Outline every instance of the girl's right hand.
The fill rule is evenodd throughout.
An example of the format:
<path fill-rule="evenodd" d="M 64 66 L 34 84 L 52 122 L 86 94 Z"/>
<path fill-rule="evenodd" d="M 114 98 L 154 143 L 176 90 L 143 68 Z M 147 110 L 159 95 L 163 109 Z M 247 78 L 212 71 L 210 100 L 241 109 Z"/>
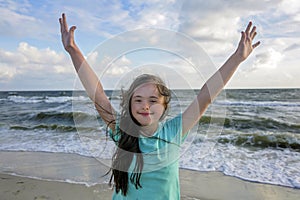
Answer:
<path fill-rule="evenodd" d="M 70 53 L 70 52 L 76 48 L 76 45 L 74 39 L 74 31 L 76 28 L 76 26 L 72 26 L 69 30 L 68 27 L 65 14 L 63 13 L 61 18 L 59 18 L 60 25 L 61 31 L 61 36 L 63 45 L 66 51 Z"/>

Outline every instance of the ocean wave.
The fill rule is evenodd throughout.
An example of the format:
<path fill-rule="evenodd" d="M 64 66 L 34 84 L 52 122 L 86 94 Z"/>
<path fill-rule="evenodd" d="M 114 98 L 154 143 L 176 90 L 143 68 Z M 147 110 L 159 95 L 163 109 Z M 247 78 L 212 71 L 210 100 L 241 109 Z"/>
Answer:
<path fill-rule="evenodd" d="M 238 101 L 230 100 L 226 100 L 224 101 L 216 101 L 215 103 L 216 105 L 229 106 L 245 107 L 246 106 L 264 107 L 300 107 L 300 103 L 299 102 L 295 102 L 277 101 Z"/>
<path fill-rule="evenodd" d="M 16 103 L 34 104 L 37 103 L 62 103 L 74 101 L 89 101 L 89 98 L 84 96 L 57 96 L 53 97 L 49 96 L 23 96 L 11 95 L 13 96 L 8 96 L 7 99 L 2 99 L 0 100 L 5 101 L 7 100 Z"/>
<path fill-rule="evenodd" d="M 215 141 L 207 141 L 199 143 L 190 146 L 188 150 L 184 152 L 184 154 L 179 165 L 185 168 L 201 171 L 220 171 L 227 175 L 238 177 L 245 180 L 271 184 L 281 185 L 296 188 L 300 188 L 300 180 L 296 177 L 300 177 L 299 168 L 299 158 L 300 152 L 294 151 L 290 149 L 260 148 L 246 148 L 227 143 L 223 144 L 219 143 L 215 143 Z"/>
<path fill-rule="evenodd" d="M 63 125 L 53 124 L 41 124 L 37 125 L 33 125 L 29 126 L 21 125 L 13 125 L 8 128 L 12 130 L 31 131 L 41 130 L 50 131 L 54 131 L 63 133 L 64 132 L 71 132 L 80 131 L 81 133 L 85 132 L 86 133 L 90 133 L 99 132 L 99 128 L 97 127 L 92 127 L 74 126 Z"/>
<path fill-rule="evenodd" d="M 287 132 L 298 133 L 300 134 L 300 124 L 296 124 L 283 121 L 279 121 L 271 118 L 256 117 L 250 118 L 232 118 L 224 117 L 226 118 L 218 117 L 203 116 L 198 123 L 203 124 L 215 124 L 224 126 L 226 128 L 231 128 L 237 130 L 245 130 L 249 129 L 264 130 L 264 131 L 271 130 L 283 131 Z"/>
<path fill-rule="evenodd" d="M 294 150 L 295 151 L 300 152 L 300 137 L 296 137 L 296 135 L 290 134 L 241 134 L 237 135 L 231 135 L 221 136 L 217 139 L 218 143 L 227 144 L 232 144 L 236 146 L 249 147 L 265 148 L 286 149 Z"/>
<path fill-rule="evenodd" d="M 39 124 L 41 125 L 30 126 L 26 126 L 16 125 L 10 126 L 10 129 L 17 130 L 21 130 L 25 131 L 32 130 L 36 130 L 40 129 L 47 130 L 54 130 L 62 132 L 67 132 L 76 131 L 76 127 L 72 126 L 67 126 L 54 124 L 50 125 L 44 124 Z"/>
<path fill-rule="evenodd" d="M 68 123 L 73 123 L 75 119 L 79 121 L 95 120 L 95 116 L 93 115 L 82 112 L 60 112 L 62 113 L 56 112 L 39 112 L 30 119 L 36 121 L 42 122 L 40 121 L 48 121 Z"/>

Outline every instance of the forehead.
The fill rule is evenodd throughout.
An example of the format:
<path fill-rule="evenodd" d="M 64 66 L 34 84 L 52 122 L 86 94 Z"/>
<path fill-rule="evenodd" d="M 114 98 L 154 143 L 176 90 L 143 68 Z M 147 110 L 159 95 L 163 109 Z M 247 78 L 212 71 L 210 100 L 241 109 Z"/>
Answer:
<path fill-rule="evenodd" d="M 152 83 L 147 83 L 143 84 L 141 86 L 137 87 L 133 94 L 133 97 L 139 96 L 144 97 L 149 97 L 154 96 L 159 97 L 161 96 L 156 85 Z"/>

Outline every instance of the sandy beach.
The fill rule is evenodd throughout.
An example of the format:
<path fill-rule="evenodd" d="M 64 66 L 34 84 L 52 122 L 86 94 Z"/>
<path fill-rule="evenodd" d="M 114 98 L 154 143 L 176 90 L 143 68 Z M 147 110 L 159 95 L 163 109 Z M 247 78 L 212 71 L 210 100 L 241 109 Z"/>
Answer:
<path fill-rule="evenodd" d="M 111 195 L 112 191 L 107 184 L 98 184 L 91 186 L 84 184 L 78 184 L 63 182 L 63 179 L 67 180 L 73 176 L 79 182 L 84 182 L 92 177 L 101 178 L 101 174 L 107 169 L 103 165 L 99 165 L 99 161 L 94 159 L 71 154 L 36 153 L 28 152 L 0 152 L 1 163 L 0 184 L 0 200 L 80 200 L 87 199 L 94 200 L 111 199 Z M 180 169 L 181 197 L 183 199 L 198 200 L 257 200 L 295 200 L 300 198 L 300 190 L 291 188 L 245 181 L 234 177 L 226 176 L 219 172 L 202 172 Z M 39 180 L 35 178 L 28 178 L 30 172 L 31 177 L 41 177 L 48 180 Z M 8 175 L 14 172 L 19 175 Z M 63 176 L 62 181 L 58 178 Z"/>
<path fill-rule="evenodd" d="M 203 173 L 187 170 L 181 170 L 181 193 L 182 199 L 191 200 L 243 200 L 298 200 L 300 197 L 300 190 L 277 186 L 254 183 L 244 181 L 215 172 Z M 107 184 L 101 184 L 89 187 L 81 184 L 63 183 L 63 182 L 39 180 L 3 174 L 0 174 L 0 186 L 1 200 L 81 200 L 85 199 L 94 200 L 102 200 L 111 199 L 111 195 L 112 191 Z"/>

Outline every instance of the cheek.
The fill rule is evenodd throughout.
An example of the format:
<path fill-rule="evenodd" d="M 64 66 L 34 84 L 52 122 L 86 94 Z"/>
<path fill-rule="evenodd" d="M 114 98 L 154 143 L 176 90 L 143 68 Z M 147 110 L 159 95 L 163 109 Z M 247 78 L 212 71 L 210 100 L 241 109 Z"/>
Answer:
<path fill-rule="evenodd" d="M 160 104 L 154 104 L 156 105 L 152 105 L 150 109 L 157 112 L 158 113 L 162 114 L 165 110 L 165 109 L 164 105 Z"/>
<path fill-rule="evenodd" d="M 137 106 L 135 104 L 131 104 L 131 109 L 130 111 L 133 115 L 136 111 L 137 113 Z"/>

